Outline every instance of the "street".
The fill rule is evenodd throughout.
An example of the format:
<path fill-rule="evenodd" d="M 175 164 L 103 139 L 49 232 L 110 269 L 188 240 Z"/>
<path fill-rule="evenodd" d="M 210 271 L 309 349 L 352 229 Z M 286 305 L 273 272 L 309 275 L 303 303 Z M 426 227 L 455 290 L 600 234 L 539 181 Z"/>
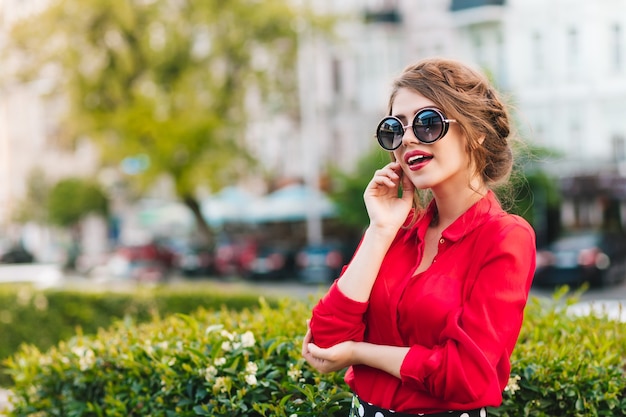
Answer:
<path fill-rule="evenodd" d="M 145 283 L 138 283 L 125 279 L 100 277 L 96 278 L 83 277 L 74 275 L 65 275 L 58 265 L 50 264 L 20 264 L 18 265 L 0 265 L 0 283 L 9 283 L 30 282 L 40 288 L 59 287 L 82 289 L 122 290 L 139 285 L 154 285 Z M 311 296 L 321 296 L 329 286 L 323 284 L 317 285 L 303 284 L 293 279 L 281 281 L 249 281 L 237 278 L 222 278 L 206 277 L 186 278 L 175 274 L 166 282 L 173 287 L 182 286 L 200 286 L 210 284 L 226 291 L 250 290 L 261 294 L 307 298 Z M 618 285 L 602 288 L 595 288 L 589 289 L 581 295 L 581 301 L 606 300 L 617 300 L 626 302 L 626 280 Z M 551 298 L 556 289 L 534 286 L 531 291 L 531 296 L 546 297 Z"/>

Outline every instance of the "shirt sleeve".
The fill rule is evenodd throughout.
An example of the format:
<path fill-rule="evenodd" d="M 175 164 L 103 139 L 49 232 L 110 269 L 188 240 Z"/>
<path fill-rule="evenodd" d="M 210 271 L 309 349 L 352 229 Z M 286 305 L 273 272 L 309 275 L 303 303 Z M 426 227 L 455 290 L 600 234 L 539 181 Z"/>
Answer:
<path fill-rule="evenodd" d="M 310 325 L 314 343 L 321 347 L 326 348 L 342 342 L 350 340 L 355 341 L 363 341 L 365 329 L 364 316 L 368 306 L 368 302 L 359 302 L 349 298 L 338 288 L 337 281 L 335 281 L 330 288 L 328 292 L 313 309 Z"/>
<path fill-rule="evenodd" d="M 487 250 L 478 273 L 465 291 L 465 302 L 449 315 L 436 347 L 430 348 L 418 345 L 411 346 L 401 366 L 401 378 L 403 383 L 414 389 L 425 391 L 442 400 L 462 404 L 471 403 L 479 398 L 496 404 L 501 401 L 501 394 L 510 372 L 510 356 L 517 340 L 522 324 L 524 308 L 526 304 L 535 266 L 535 241 L 533 229 L 526 222 L 518 221 L 510 224 L 489 237 L 493 243 Z"/>

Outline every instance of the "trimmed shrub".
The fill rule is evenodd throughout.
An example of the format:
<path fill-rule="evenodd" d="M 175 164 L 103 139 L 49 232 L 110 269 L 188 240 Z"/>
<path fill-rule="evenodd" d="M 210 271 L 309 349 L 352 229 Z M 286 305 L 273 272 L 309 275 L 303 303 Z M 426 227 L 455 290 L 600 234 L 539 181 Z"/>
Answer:
<path fill-rule="evenodd" d="M 200 310 L 190 315 L 173 315 L 140 325 L 126 319 L 92 337 L 78 335 L 44 352 L 26 345 L 6 363 L 15 381 L 13 416 L 147 416 L 347 416 L 351 394 L 342 379 L 343 372 L 321 375 L 313 371 L 301 358 L 300 345 L 311 306 L 306 303 L 286 300 L 274 308 L 262 300 L 259 306 L 237 312 L 223 308 L 219 310 Z M 511 380 L 504 393 L 503 406 L 489 413 L 498 416 L 626 416 L 626 336 L 623 324 L 598 317 L 570 317 L 563 308 L 574 301 L 557 299 L 550 303 L 531 298 L 519 343 L 514 353 Z"/>
<path fill-rule="evenodd" d="M 351 397 L 343 385 L 341 373 L 321 377 L 306 366 L 300 356 L 300 343 L 308 309 L 304 304 L 285 301 L 280 308 L 272 308 L 262 300 L 259 308 L 235 312 L 225 309 L 215 312 L 200 310 L 192 316 L 179 314 L 138 326 L 129 320 L 117 324 L 108 330 L 101 330 L 96 337 L 77 336 L 43 353 L 33 347 L 25 347 L 7 363 L 15 381 L 16 402 L 13 415 L 24 416 L 43 411 L 49 416 L 102 416 L 107 415 L 138 416 L 240 416 L 343 415 Z"/>
<path fill-rule="evenodd" d="M 575 416 L 579 417 L 602 416 L 626 416 L 626 335 L 624 323 L 607 319 L 602 315 L 591 315 L 583 317 L 573 317 L 567 314 L 567 307 L 578 300 L 573 297 L 562 302 L 547 304 L 536 298 L 532 299 L 528 308 L 519 342 L 513 354 L 511 378 L 505 391 L 502 406 L 491 412 L 494 416 L 513 417 L 527 416 L 538 417 Z M 560 301 L 565 291 L 555 294 L 555 300 Z"/>
<path fill-rule="evenodd" d="M 16 352 L 21 344 L 33 345 L 41 350 L 45 350 L 63 340 L 69 339 L 79 331 L 85 334 L 94 334 L 101 328 L 106 328 L 112 325 L 114 321 L 130 316 L 137 323 L 149 321 L 155 314 L 162 317 L 175 313 L 188 314 L 200 308 L 218 310 L 223 307 L 234 310 L 258 306 L 258 294 L 248 293 L 232 293 L 221 291 L 208 282 L 207 285 L 177 288 L 147 287 L 135 289 L 130 291 L 102 292 L 72 291 L 51 289 L 41 290 L 28 285 L 0 285 L 0 360 L 7 358 Z M 0 367 L 0 386 L 6 386 L 12 383 Z"/>

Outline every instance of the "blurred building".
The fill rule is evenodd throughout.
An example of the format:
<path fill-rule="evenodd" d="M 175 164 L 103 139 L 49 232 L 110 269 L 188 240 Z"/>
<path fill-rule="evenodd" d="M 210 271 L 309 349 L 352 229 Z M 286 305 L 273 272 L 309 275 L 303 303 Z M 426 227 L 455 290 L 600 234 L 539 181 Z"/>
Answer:
<path fill-rule="evenodd" d="M 300 114 L 297 118 L 273 115 L 270 109 L 260 109 L 249 130 L 250 146 L 275 177 L 304 178 L 309 185 L 319 187 L 322 174 L 330 164 L 350 170 L 362 155 L 377 145 L 374 136 L 375 125 L 385 113 L 391 80 L 407 64 L 428 56 L 445 56 L 464 60 L 485 71 L 502 91 L 512 98 L 520 132 L 524 140 L 559 151 L 564 157 L 542 165 L 544 169 L 563 179 L 563 189 L 567 198 L 563 211 L 563 219 L 567 225 L 595 225 L 605 212 L 617 213 L 626 220 L 626 116 L 626 0 L 585 1 L 581 0 L 324 0 L 292 0 L 310 5 L 319 11 L 338 16 L 337 36 L 322 37 L 300 28 Z M 60 149 L 54 141 L 61 104 L 45 99 L 49 86 L 46 80 L 28 85 L 4 83 L 0 91 L 0 183 L 0 223 L 5 223 L 13 203 L 24 194 L 29 170 L 41 165 L 52 178 L 89 171 L 95 164 L 96 156 L 87 143 L 74 149 Z M 45 5 L 46 0 L 3 0 L 0 4 L 0 43 L 5 42 L 11 22 Z M 598 188 L 588 186 L 600 177 Z"/>
<path fill-rule="evenodd" d="M 430 56 L 442 56 L 461 59 L 484 71 L 512 102 L 520 135 L 525 141 L 557 151 L 562 157 L 548 161 L 537 161 L 538 166 L 561 179 L 565 200 L 562 219 L 567 227 L 599 226 L 607 220 L 602 213 L 613 213 L 623 225 L 626 220 L 626 101 L 626 0 L 594 2 L 574 0 L 370 0 L 342 2 L 322 1 L 314 3 L 321 9 L 343 14 L 339 28 L 340 40 L 307 39 L 309 51 L 301 58 L 308 71 L 306 90 L 301 99 L 314 128 L 306 135 L 306 122 L 303 143 L 314 141 L 318 149 L 313 156 L 317 164 L 332 162 L 349 169 L 360 155 L 375 143 L 373 134 L 377 121 L 385 113 L 390 80 L 406 65 L 418 59 Z M 291 158 L 292 163 L 278 164 L 285 170 L 302 169 L 302 161 Z"/>
<path fill-rule="evenodd" d="M 0 250 L 19 241 L 36 254 L 39 261 L 52 261 L 62 257 L 59 238 L 47 228 L 32 224 L 20 227 L 13 224 L 12 219 L 27 195 L 30 178 L 39 171 L 50 185 L 64 177 L 73 176 L 81 177 L 95 175 L 98 158 L 96 150 L 87 140 L 69 146 L 59 141 L 60 118 L 63 111 L 63 103 L 57 96 L 50 94 L 54 85 L 54 75 L 50 74 L 30 83 L 25 83 L 10 78 L 11 70 L 20 64 L 19 60 L 7 59 L 0 64 L 0 185 Z M 46 7 L 47 0 L 1 0 L 0 5 L 0 49 L 8 40 L 9 30 L 15 22 L 28 17 Z M 86 222 L 85 227 L 88 235 L 102 235 L 102 224 L 91 219 Z M 85 247 L 94 247 L 94 243 L 90 241 Z M 96 243 L 97 250 L 101 250 L 102 245 Z"/>

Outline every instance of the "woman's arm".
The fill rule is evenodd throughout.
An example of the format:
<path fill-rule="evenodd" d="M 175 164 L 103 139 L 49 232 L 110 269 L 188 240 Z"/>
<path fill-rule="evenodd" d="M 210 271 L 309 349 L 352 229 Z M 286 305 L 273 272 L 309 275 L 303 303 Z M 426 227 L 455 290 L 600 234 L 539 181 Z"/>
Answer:
<path fill-rule="evenodd" d="M 400 164 L 396 162 L 392 162 L 376 172 L 363 194 L 370 222 L 360 246 L 352 261 L 338 282 L 339 288 L 346 296 L 356 301 L 364 302 L 368 300 L 373 285 L 384 257 L 398 231 L 405 221 L 411 209 L 414 186 L 406 176 L 402 175 Z M 399 190 L 403 191 L 399 198 Z"/>
<path fill-rule="evenodd" d="M 410 349 L 407 347 L 403 347 L 379 345 L 363 342 L 346 341 L 325 349 L 311 343 L 311 333 L 309 328 L 302 344 L 302 355 L 315 369 L 322 373 L 334 372 L 353 365 L 365 365 L 382 370 L 400 379 L 400 369 L 407 353 Z"/>
<path fill-rule="evenodd" d="M 370 224 L 364 235 L 354 256 L 337 281 L 313 310 L 311 325 L 312 334 L 316 344 L 322 347 L 327 347 L 349 340 L 357 341 L 362 340 L 365 327 L 363 320 L 370 294 L 382 262 L 398 231 L 407 218 L 412 206 L 413 185 L 407 178 L 401 175 L 400 165 L 396 162 L 392 162 L 376 172 L 364 192 L 364 198 L 370 220 Z M 403 197 L 397 197 L 401 187 Z"/>

